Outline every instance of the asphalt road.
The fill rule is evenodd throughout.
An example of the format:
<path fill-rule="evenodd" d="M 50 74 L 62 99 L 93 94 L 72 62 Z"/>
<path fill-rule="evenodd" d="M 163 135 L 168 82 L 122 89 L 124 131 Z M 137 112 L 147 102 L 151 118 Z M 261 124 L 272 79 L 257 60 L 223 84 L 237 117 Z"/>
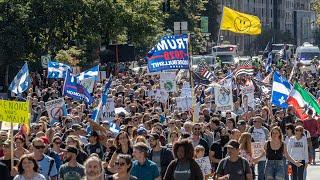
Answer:
<path fill-rule="evenodd" d="M 316 163 L 318 164 L 314 165 L 309 165 L 307 169 L 307 180 L 320 180 L 320 164 L 319 153 L 320 155 L 319 151 L 317 152 L 316 153 Z"/>

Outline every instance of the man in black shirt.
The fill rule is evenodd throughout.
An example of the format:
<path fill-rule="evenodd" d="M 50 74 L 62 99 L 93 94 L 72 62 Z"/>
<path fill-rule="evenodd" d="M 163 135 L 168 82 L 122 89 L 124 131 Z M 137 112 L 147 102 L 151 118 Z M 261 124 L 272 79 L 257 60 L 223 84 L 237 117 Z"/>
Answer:
<path fill-rule="evenodd" d="M 98 154 L 100 159 L 104 158 L 103 157 L 103 155 L 105 151 L 105 147 L 98 141 L 98 137 L 99 137 L 97 132 L 94 131 L 92 132 L 88 135 L 89 143 L 89 144 L 85 146 L 85 151 L 86 151 L 88 155 L 90 155 L 94 153 Z"/>
<path fill-rule="evenodd" d="M 228 151 L 229 156 L 225 158 L 220 161 L 216 172 L 217 174 L 217 180 L 251 180 L 253 179 L 251 170 L 249 164 L 247 160 L 239 156 L 239 151 L 240 151 L 238 142 L 234 140 L 230 140 L 226 146 Z"/>

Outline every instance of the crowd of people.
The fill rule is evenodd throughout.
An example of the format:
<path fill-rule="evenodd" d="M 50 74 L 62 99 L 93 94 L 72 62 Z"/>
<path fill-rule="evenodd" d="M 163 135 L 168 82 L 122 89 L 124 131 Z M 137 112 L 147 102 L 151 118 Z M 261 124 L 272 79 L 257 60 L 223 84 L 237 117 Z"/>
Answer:
<path fill-rule="evenodd" d="M 143 70 L 133 71 L 127 66 L 123 66 L 122 70 L 113 75 L 113 79 L 108 98 L 114 98 L 115 108 L 124 108 L 127 113 L 117 113 L 113 121 L 108 121 L 101 118 L 96 122 L 91 119 L 92 112 L 99 102 L 106 80 L 95 83 L 93 95 L 96 101 L 90 105 L 80 101 L 75 101 L 69 97 L 64 97 L 68 112 L 67 116 L 61 116 L 56 122 L 51 122 L 45 107 L 45 102 L 62 97 L 63 79 L 46 79 L 46 72 L 32 72 L 32 86 L 24 95 L 30 101 L 32 109 L 31 117 L 30 132 L 22 131 L 16 132 L 11 142 L 10 132 L 1 129 L 0 136 L 0 179 L 29 180 L 52 180 L 59 179 L 68 180 L 89 179 L 102 180 L 106 179 L 121 180 L 152 180 L 156 179 L 175 180 L 229 179 L 233 180 L 256 179 L 260 180 L 287 179 L 290 174 L 292 179 L 305 179 L 307 175 L 306 167 L 316 164 L 315 154 L 319 146 L 319 123 L 311 109 L 307 110 L 309 117 L 303 121 L 296 117 L 293 106 L 284 109 L 270 105 L 271 92 L 263 93 L 255 85 L 255 107 L 243 108 L 241 88 L 254 78 L 262 80 L 268 75 L 261 64 L 255 68 L 255 75 L 246 75 L 233 78 L 232 88 L 234 108 L 222 112 L 216 110 L 213 89 L 197 88 L 194 94 L 198 99 L 203 90 L 206 96 L 200 107 L 199 119 L 195 122 L 191 111 L 179 111 L 175 105 L 175 97 L 179 96 L 184 82 L 190 80 L 189 76 L 182 76 L 176 79 L 178 87 L 177 92 L 169 93 L 168 103 L 159 102 L 148 92 L 159 89 L 159 75 L 150 75 Z M 297 69 L 294 73 L 292 80 L 296 80 L 318 99 L 320 95 L 319 70 L 311 73 L 301 72 Z M 225 65 L 215 72 L 217 76 L 217 82 L 236 67 Z M 273 67 L 283 75 L 289 77 L 292 68 L 289 63 L 285 63 L 280 67 Z M 206 173 L 196 159 L 208 157 L 210 162 L 210 173 Z M 14 143 L 14 157 L 11 156 L 11 143 Z M 258 152 L 253 148 L 255 144 L 261 146 Z M 119 132 L 112 131 L 114 125 L 119 128 Z M 10 165 L 13 158 L 14 166 Z"/>

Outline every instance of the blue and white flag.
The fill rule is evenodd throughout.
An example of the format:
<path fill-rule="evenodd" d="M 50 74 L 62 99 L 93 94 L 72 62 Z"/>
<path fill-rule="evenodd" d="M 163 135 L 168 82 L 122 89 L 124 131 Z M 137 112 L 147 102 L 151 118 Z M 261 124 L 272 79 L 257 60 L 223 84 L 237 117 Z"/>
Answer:
<path fill-rule="evenodd" d="M 272 56 L 272 52 L 269 52 L 268 55 L 265 65 L 265 71 L 267 72 L 271 72 L 272 71 L 272 67 L 271 69 L 273 59 Z"/>
<path fill-rule="evenodd" d="M 9 87 L 9 90 L 14 93 L 19 95 L 20 94 L 27 90 L 31 83 L 31 79 L 29 75 L 29 72 L 27 63 L 25 63 L 23 67 L 21 69 L 17 74 L 11 83 Z"/>
<path fill-rule="evenodd" d="M 104 105 L 105 107 L 108 97 L 109 89 L 110 89 L 112 82 L 112 75 L 110 75 L 108 82 L 106 84 L 103 92 L 99 103 L 97 107 L 94 110 L 92 114 L 91 120 L 92 119 L 96 122 L 98 121 L 100 116 L 101 116 L 101 111 L 103 107 Z"/>
<path fill-rule="evenodd" d="M 81 80 L 89 78 L 91 78 L 95 77 L 95 80 L 97 80 L 99 73 L 99 65 L 96 66 L 90 69 L 80 73 L 81 74 L 76 75 L 76 78 L 81 81 Z"/>
<path fill-rule="evenodd" d="M 165 36 L 161 38 L 160 42 L 159 42 L 150 50 L 145 58 L 147 60 L 148 64 L 148 68 L 149 72 L 156 72 L 164 70 L 177 69 L 189 69 L 189 65 L 188 42 L 188 36 L 187 34 L 184 34 L 180 35 L 175 35 Z"/>
<path fill-rule="evenodd" d="M 48 64 L 48 74 L 47 78 L 65 78 L 68 70 L 72 72 L 72 68 L 69 66 L 65 64 L 57 62 L 51 61 L 49 61 Z"/>
<path fill-rule="evenodd" d="M 279 107 L 286 108 L 288 107 L 288 104 L 286 102 L 292 89 L 292 86 L 285 77 L 282 77 L 278 72 L 274 72 L 273 78 L 272 89 L 272 95 L 271 100 L 272 104 L 273 104 Z"/>
<path fill-rule="evenodd" d="M 75 77 L 71 75 L 70 71 L 67 71 L 64 84 L 63 91 L 63 95 L 66 96 L 70 97 L 76 100 L 84 100 L 87 104 L 91 104 L 93 102 L 93 98 L 89 92 L 81 85 Z"/>

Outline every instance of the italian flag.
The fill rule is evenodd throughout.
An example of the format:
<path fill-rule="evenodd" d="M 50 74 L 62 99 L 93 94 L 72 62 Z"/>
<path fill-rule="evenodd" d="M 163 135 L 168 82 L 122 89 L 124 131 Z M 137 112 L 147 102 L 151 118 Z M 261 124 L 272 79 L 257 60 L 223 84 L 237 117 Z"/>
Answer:
<path fill-rule="evenodd" d="M 320 107 L 316 99 L 307 91 L 303 88 L 302 88 L 300 84 L 296 83 L 295 82 L 294 87 L 290 93 L 289 97 L 287 101 L 288 104 L 294 106 L 297 116 L 302 120 L 306 119 L 308 117 L 307 113 L 308 109 L 312 109 L 315 114 L 316 112 L 319 116 L 320 114 Z"/>

